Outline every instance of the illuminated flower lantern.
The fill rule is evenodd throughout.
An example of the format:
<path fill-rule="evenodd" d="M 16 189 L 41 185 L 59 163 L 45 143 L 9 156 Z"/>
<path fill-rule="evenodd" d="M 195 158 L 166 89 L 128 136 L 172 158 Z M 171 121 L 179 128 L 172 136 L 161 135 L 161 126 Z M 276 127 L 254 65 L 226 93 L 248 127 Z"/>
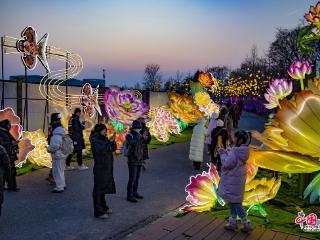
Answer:
<path fill-rule="evenodd" d="M 125 141 L 125 138 L 129 131 L 129 128 L 123 128 L 123 124 L 121 131 L 117 131 L 120 129 L 116 129 L 117 125 L 114 125 L 114 124 L 110 122 L 106 124 L 107 130 L 107 135 L 108 137 L 112 137 L 115 133 L 115 140 L 117 147 L 116 152 L 117 154 L 121 153 L 122 146 L 124 141 Z"/>
<path fill-rule="evenodd" d="M 11 125 L 10 133 L 15 139 L 15 140 L 19 141 L 19 145 L 18 143 L 19 149 L 18 160 L 14 163 L 19 167 L 21 167 L 26 161 L 28 154 L 34 147 L 31 143 L 29 139 L 25 138 L 21 138 L 22 136 L 22 127 L 20 124 L 20 119 L 15 113 L 12 108 L 5 108 L 4 110 L 0 110 L 0 121 L 4 120 L 6 119 L 10 121 Z"/>
<path fill-rule="evenodd" d="M 188 194 L 186 200 L 191 203 L 179 209 L 184 212 L 188 212 L 192 211 L 201 212 L 212 211 L 216 204 L 225 205 L 223 199 L 218 196 L 217 189 L 219 184 L 220 178 L 216 169 L 214 165 L 210 163 L 210 167 L 208 172 L 204 172 L 195 176 L 190 177 L 190 182 L 185 189 Z M 252 209 L 257 209 L 264 217 L 267 214 L 261 204 L 275 197 L 280 187 L 281 183 L 281 179 L 275 180 L 275 178 L 268 180 L 264 178 L 257 180 L 252 180 L 255 174 L 248 177 L 246 182 L 244 195 L 243 206 L 250 206 L 248 212 Z M 252 166 L 247 166 L 247 172 L 251 171 Z"/>
<path fill-rule="evenodd" d="M 22 132 L 22 127 L 20 124 L 20 118 L 17 116 L 12 108 L 5 108 L 4 110 L 0 110 L 0 121 L 6 120 L 6 119 L 10 121 L 11 125 L 10 134 L 17 140 L 19 140 L 21 138 Z"/>
<path fill-rule="evenodd" d="M 245 188 L 243 205 L 246 206 L 254 205 L 258 205 L 267 201 L 274 198 L 276 195 L 281 185 L 281 178 L 276 179 L 272 177 L 269 181 L 265 178 L 261 178 L 263 179 L 255 179 L 247 183 L 246 182 Z"/>
<path fill-rule="evenodd" d="M 126 125 L 131 125 L 133 120 L 135 120 L 140 117 L 145 117 L 149 109 L 148 105 L 141 100 L 141 99 L 136 97 L 136 92 L 131 90 L 125 90 L 121 91 L 117 88 L 112 87 L 105 92 L 104 99 L 105 109 L 108 115 L 111 120 L 116 120 Z"/>
<path fill-rule="evenodd" d="M 319 2 L 314 6 L 310 6 L 310 10 L 304 16 L 307 22 L 311 23 L 310 24 L 300 30 L 298 37 L 298 43 L 301 50 L 307 53 L 309 53 L 314 50 L 315 46 L 317 46 L 317 44 L 313 44 L 320 39 L 320 2 Z"/>
<path fill-rule="evenodd" d="M 212 210 L 212 208 L 216 206 L 217 202 L 221 205 L 225 205 L 224 201 L 218 196 L 217 191 L 218 186 L 220 179 L 219 175 L 214 165 L 211 163 L 208 172 L 204 172 L 195 176 L 190 176 L 190 183 L 186 186 L 185 190 L 188 194 L 186 199 L 190 204 L 186 205 L 179 210 L 186 212 L 194 211 L 199 212 L 204 212 Z"/>
<path fill-rule="evenodd" d="M 47 151 L 47 149 L 48 143 L 45 135 L 42 130 L 38 130 L 33 132 L 23 132 L 23 138 L 27 138 L 31 140 L 32 145 L 36 146 L 35 147 L 28 155 L 28 160 L 32 163 L 41 166 L 49 167 L 50 168 L 52 167 L 51 156 Z"/>
<path fill-rule="evenodd" d="M 312 173 L 320 170 L 320 136 L 319 132 L 320 120 L 320 96 L 312 94 L 312 91 L 304 91 L 297 94 L 294 100 L 289 101 L 285 99 L 281 101 L 282 108 L 276 113 L 274 121 L 271 126 L 267 126 L 263 134 L 257 132 L 253 132 L 252 136 L 262 142 L 268 149 L 254 148 L 250 154 L 250 161 L 260 167 L 276 171 L 290 173 Z M 311 193 L 315 184 L 312 184 L 306 193 L 305 197 Z"/>
<path fill-rule="evenodd" d="M 305 75 L 308 75 L 312 73 L 312 69 L 311 64 L 307 61 L 298 61 L 293 64 L 292 64 L 288 70 L 288 73 L 293 79 L 298 80 L 300 81 L 301 89 L 302 90 L 304 90 L 304 85 L 303 81 L 305 77 Z"/>
<path fill-rule="evenodd" d="M 212 102 L 210 101 L 212 101 L 209 94 L 205 92 L 197 92 L 195 95 L 195 102 L 199 105 L 203 105 L 201 106 L 208 105 Z"/>
<path fill-rule="evenodd" d="M 203 87 L 210 88 L 214 93 L 214 90 L 218 87 L 218 83 L 217 81 L 212 74 L 213 73 L 207 72 L 202 72 L 202 71 L 199 73 L 198 80 Z"/>
<path fill-rule="evenodd" d="M 285 99 L 281 101 L 282 108 L 276 113 L 274 123 L 270 126 L 266 126 L 266 131 L 262 134 L 254 131 L 252 135 L 273 151 L 269 151 L 257 150 L 255 156 L 256 165 L 276 171 L 292 173 L 306 173 L 320 170 L 320 161 L 318 160 L 320 157 L 320 135 L 318 131 L 320 124 L 320 118 L 318 109 L 320 109 L 320 96 L 312 94 L 310 91 L 305 91 L 297 94 L 294 100 L 289 101 Z"/>
<path fill-rule="evenodd" d="M 151 135 L 155 136 L 156 139 L 162 142 L 167 142 L 169 139 L 169 134 L 171 133 L 176 134 L 180 134 L 180 129 L 179 124 L 170 111 L 165 107 L 158 107 L 154 108 L 151 108 L 149 112 L 149 116 L 151 120 L 151 121 L 147 123 L 147 125 L 150 129 L 150 131 Z"/>
<path fill-rule="evenodd" d="M 187 123 L 197 123 L 200 118 L 203 117 L 203 113 L 200 111 L 198 107 L 194 102 L 191 96 L 183 95 L 179 95 L 172 93 L 168 94 L 169 100 L 169 107 L 175 117 Z"/>
<path fill-rule="evenodd" d="M 197 92 L 195 95 L 195 103 L 199 106 L 199 110 L 205 114 L 203 115 L 210 117 L 213 113 L 217 113 L 219 112 L 219 108 L 217 104 L 216 104 L 211 100 L 210 95 L 206 92 Z"/>
<path fill-rule="evenodd" d="M 267 89 L 267 93 L 264 94 L 265 98 L 269 103 L 264 105 L 267 107 L 265 108 L 272 109 L 278 107 L 278 106 L 281 107 L 279 103 L 279 100 L 283 99 L 287 96 L 291 94 L 292 90 L 292 84 L 291 80 L 289 83 L 286 79 L 275 79 L 269 84 L 269 88 Z"/>
<path fill-rule="evenodd" d="M 35 148 L 34 144 L 33 146 L 31 140 L 28 138 L 23 137 L 19 142 L 18 144 L 19 150 L 18 156 L 18 160 L 15 161 L 15 165 L 18 167 L 20 167 L 26 162 L 29 152 L 30 152 L 35 149 Z"/>
<path fill-rule="evenodd" d="M 95 116 L 96 111 L 98 112 L 100 116 L 102 115 L 101 112 L 100 107 L 98 103 L 98 99 L 99 87 L 98 85 L 97 88 L 93 90 L 90 84 L 88 83 L 86 83 L 83 87 L 81 92 L 80 101 L 81 106 L 82 104 L 83 112 L 91 118 Z"/>
<path fill-rule="evenodd" d="M 310 8 L 309 12 L 305 14 L 304 18 L 310 23 L 318 27 L 319 29 L 320 27 L 320 2 L 319 2 L 314 6 L 310 6 Z"/>

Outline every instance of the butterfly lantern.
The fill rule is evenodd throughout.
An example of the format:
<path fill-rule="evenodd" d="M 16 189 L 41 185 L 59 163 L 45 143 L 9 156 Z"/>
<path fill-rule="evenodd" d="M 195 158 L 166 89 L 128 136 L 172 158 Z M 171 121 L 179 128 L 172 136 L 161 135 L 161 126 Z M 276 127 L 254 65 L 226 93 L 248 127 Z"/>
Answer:
<path fill-rule="evenodd" d="M 100 114 L 98 115 L 102 115 L 100 107 L 98 103 L 98 94 L 99 86 L 98 86 L 93 90 L 90 84 L 88 83 L 87 83 L 83 86 L 80 98 L 80 104 L 82 105 L 83 111 L 84 113 L 92 118 L 95 116 L 96 111 Z"/>
<path fill-rule="evenodd" d="M 49 73 L 51 71 L 50 70 L 46 55 L 46 51 L 47 41 L 49 35 L 47 33 L 40 39 L 38 43 L 37 42 L 37 34 L 35 30 L 32 26 L 28 26 L 23 30 L 21 34 L 22 38 L 16 42 L 16 47 L 17 51 L 23 53 L 23 55 L 21 58 L 24 65 L 27 69 L 32 70 L 36 67 L 37 63 L 37 59 L 38 57 L 40 61 Z"/>

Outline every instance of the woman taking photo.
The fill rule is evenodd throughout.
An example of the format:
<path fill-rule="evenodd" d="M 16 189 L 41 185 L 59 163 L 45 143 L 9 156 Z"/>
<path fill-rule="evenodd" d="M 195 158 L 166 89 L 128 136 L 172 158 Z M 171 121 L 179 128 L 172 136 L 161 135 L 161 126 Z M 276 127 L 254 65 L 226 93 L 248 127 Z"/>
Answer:
<path fill-rule="evenodd" d="M 112 210 L 107 206 L 105 198 L 105 194 L 115 194 L 116 192 L 115 184 L 113 176 L 113 152 L 116 150 L 115 135 L 108 139 L 106 136 L 107 130 L 106 126 L 103 124 L 96 124 L 91 134 L 90 139 L 94 162 L 93 172 L 94 176 L 93 201 L 94 207 L 94 216 L 98 218 L 104 219 L 108 218 L 108 214 L 112 214 Z"/>

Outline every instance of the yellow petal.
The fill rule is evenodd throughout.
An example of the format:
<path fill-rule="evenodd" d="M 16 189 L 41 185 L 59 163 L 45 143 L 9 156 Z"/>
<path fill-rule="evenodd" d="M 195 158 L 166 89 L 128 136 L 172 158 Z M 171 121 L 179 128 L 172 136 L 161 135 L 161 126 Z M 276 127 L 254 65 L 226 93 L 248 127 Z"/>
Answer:
<path fill-rule="evenodd" d="M 320 160 L 297 153 L 292 152 L 274 151 L 262 151 L 252 150 L 250 153 L 250 162 L 252 162 L 258 166 L 264 168 L 276 171 L 290 173 L 308 173 L 315 172 L 320 170 Z"/>

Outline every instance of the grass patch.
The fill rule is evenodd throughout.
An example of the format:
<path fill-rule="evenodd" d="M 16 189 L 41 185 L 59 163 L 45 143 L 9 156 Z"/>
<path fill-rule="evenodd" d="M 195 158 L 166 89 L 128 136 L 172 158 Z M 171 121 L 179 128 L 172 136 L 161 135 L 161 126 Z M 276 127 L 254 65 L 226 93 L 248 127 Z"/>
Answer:
<path fill-rule="evenodd" d="M 40 169 L 44 168 L 44 167 L 33 164 L 28 161 L 20 168 L 18 168 L 16 169 L 17 173 L 17 176 L 19 176 L 27 173 L 30 172 Z"/>
<path fill-rule="evenodd" d="M 149 150 L 157 149 L 161 147 L 167 146 L 175 143 L 186 142 L 190 140 L 192 134 L 193 128 L 187 128 L 186 130 L 179 135 L 171 135 L 170 139 L 169 141 L 165 143 L 158 141 L 153 137 L 152 138 L 151 142 L 148 147 L 149 147 Z M 28 161 L 20 168 L 17 168 L 17 175 L 19 176 L 39 169 L 44 168 L 37 165 L 33 164 Z M 90 144 L 86 146 L 87 151 L 87 155 L 83 155 L 83 161 L 88 161 L 93 159 L 93 157 Z M 76 154 L 73 154 L 72 161 L 72 162 L 76 162 Z"/>
<path fill-rule="evenodd" d="M 189 127 L 183 132 L 179 135 L 171 135 L 169 141 L 167 142 L 161 142 L 157 140 L 153 137 L 149 145 L 148 146 L 149 150 L 156 149 L 166 146 L 171 145 L 177 143 L 186 142 L 190 140 L 192 135 L 193 128 Z"/>

